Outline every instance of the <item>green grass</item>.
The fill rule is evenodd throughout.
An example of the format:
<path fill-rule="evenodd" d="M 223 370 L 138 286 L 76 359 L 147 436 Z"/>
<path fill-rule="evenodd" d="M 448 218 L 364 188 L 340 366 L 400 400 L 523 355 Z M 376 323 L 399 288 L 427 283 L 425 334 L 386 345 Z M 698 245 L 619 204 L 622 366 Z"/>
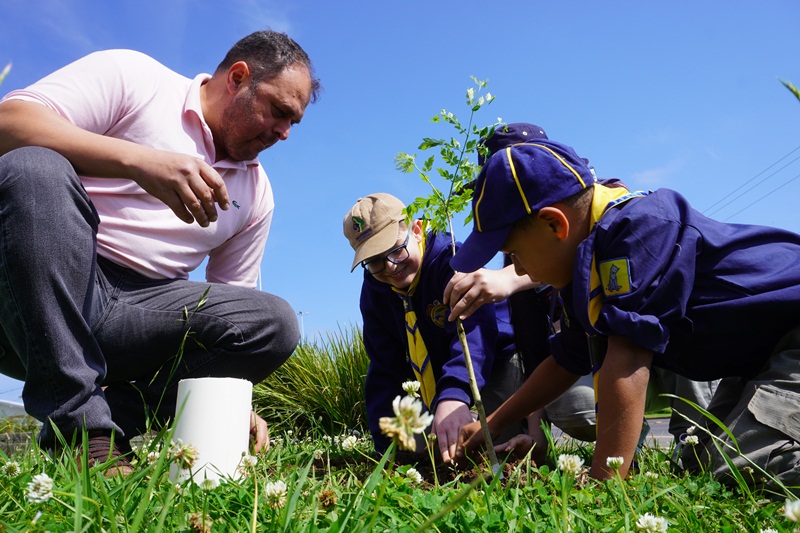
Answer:
<path fill-rule="evenodd" d="M 170 459 L 159 439 L 145 446 L 138 455 L 138 470 L 128 478 L 106 478 L 100 466 L 78 472 L 75 461 L 66 456 L 54 460 L 34 446 L 11 457 L 0 456 L 4 480 L 0 488 L 0 531 L 200 531 L 204 515 L 214 531 L 391 531 L 494 531 L 584 531 L 589 532 L 636 531 L 636 519 L 647 513 L 666 519 L 672 532 L 792 530 L 793 524 L 781 513 L 781 501 L 747 499 L 734 488 L 726 487 L 708 475 L 692 476 L 673 471 L 664 451 L 648 448 L 640 457 L 641 471 L 624 480 L 598 481 L 588 479 L 584 470 L 576 477 L 558 470 L 553 459 L 539 468 L 523 460 L 512 469 L 507 468 L 505 479 L 467 481 L 463 476 L 446 482 L 417 485 L 408 476 L 409 465 L 392 465 L 389 455 L 382 458 L 383 466 L 370 457 L 371 442 L 361 437 L 353 450 L 346 451 L 332 439 L 315 431 L 279 435 L 269 452 L 261 455 L 257 464 L 246 476 L 204 491 L 188 480 L 176 486 L 167 476 Z M 42 504 L 26 500 L 27 486 L 34 475 L 44 472 L 54 480 L 53 497 Z M 593 448 L 568 441 L 557 452 L 577 454 L 589 462 Z M 267 497 L 267 483 L 283 481 L 287 488 L 284 499 Z M 6 475 L 7 465 L 14 460 L 20 466 L 17 475 Z M 151 451 L 155 462 L 145 459 Z"/>
<path fill-rule="evenodd" d="M 366 412 L 363 396 L 368 362 L 360 330 L 354 326 L 342 329 L 337 333 L 329 333 L 325 341 L 321 343 L 301 343 L 288 361 L 264 381 L 253 388 L 253 404 L 261 416 L 267 420 L 271 427 L 280 430 L 317 428 L 330 435 L 348 429 L 363 431 L 366 427 Z"/>
<path fill-rule="evenodd" d="M 708 474 L 690 475 L 678 470 L 669 459 L 671 451 L 646 447 L 638 458 L 640 469 L 624 480 L 598 481 L 589 479 L 585 467 L 576 476 L 557 469 L 557 454 L 575 454 L 590 464 L 594 446 L 572 440 L 559 441 L 545 464 L 538 467 L 525 459 L 506 466 L 504 478 L 485 481 L 472 470 L 460 471 L 440 466 L 434 478 L 429 458 L 410 465 L 406 456 L 394 463 L 392 453 L 374 458 L 371 440 L 352 430 L 363 430 L 363 379 L 367 363 L 358 329 L 352 328 L 330 336 L 325 344 L 300 346 L 296 355 L 267 381 L 255 388 L 254 400 L 262 414 L 278 421 L 272 425 L 273 445 L 243 477 L 203 489 L 188 480 L 177 484 L 170 477 L 169 430 L 162 432 L 135 452 L 136 473 L 126 478 L 105 476 L 108 466 L 87 467 L 84 458 L 68 452 L 52 458 L 33 444 L 8 456 L 0 451 L 0 532 L 88 531 L 129 532 L 154 531 L 311 531 L 348 532 L 373 531 L 426 531 L 637 532 L 637 522 L 647 513 L 667 521 L 669 532 L 759 532 L 769 529 L 790 533 L 797 526 L 782 513 L 783 501 L 766 498 L 742 486 L 725 486 Z M 39 503 L 30 500 L 29 482 L 44 472 L 53 482 L 51 498 Z M 426 475 L 419 485 L 408 472 L 413 467 Z M 285 493 L 275 492 L 278 482 L 285 484 Z"/>

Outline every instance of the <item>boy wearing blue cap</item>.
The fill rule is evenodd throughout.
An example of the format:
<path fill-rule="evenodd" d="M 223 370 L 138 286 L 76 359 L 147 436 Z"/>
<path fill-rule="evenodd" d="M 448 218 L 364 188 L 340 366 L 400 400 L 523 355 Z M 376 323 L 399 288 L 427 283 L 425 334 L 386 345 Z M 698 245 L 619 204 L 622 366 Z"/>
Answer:
<path fill-rule="evenodd" d="M 597 441 L 590 474 L 601 479 L 615 474 L 606 464 L 607 457 L 624 457 L 620 475 L 626 475 L 637 445 L 651 367 L 667 368 L 696 381 L 724 378 L 707 408 L 728 426 L 742 455 L 727 446 L 725 452 L 740 471 L 752 462 L 772 476 L 765 487 L 775 489 L 775 480 L 788 486 L 800 483 L 800 425 L 795 418 L 800 410 L 800 235 L 779 229 L 716 222 L 693 210 L 681 195 L 666 189 L 645 193 L 599 184 L 585 162 L 569 146 L 543 139 L 511 146 L 492 154 L 480 172 L 473 201 L 474 229 L 450 263 L 456 271 L 469 272 L 480 268 L 500 250 L 510 254 L 517 271 L 558 289 L 563 302 L 564 318 L 561 331 L 551 338 L 551 356 L 542 361 L 521 389 L 488 418 L 492 434 L 498 433 L 506 424 L 548 404 L 595 365 L 598 400 Z M 726 461 L 714 447 L 684 451 L 684 463 L 697 452 L 719 476 L 727 471 Z M 478 447 L 482 438 L 477 424 L 462 427 L 459 442 L 467 451 Z M 710 429 L 729 445 L 728 436 L 719 429 Z M 760 474 L 748 481 L 758 486 Z"/>
<path fill-rule="evenodd" d="M 556 292 L 549 285 L 509 283 L 509 276 L 500 271 L 483 269 L 470 273 L 457 272 L 445 288 L 444 303 L 452 306 L 449 321 L 457 316 L 463 319 L 487 301 L 495 302 L 508 298 L 517 347 L 522 357 L 526 374 L 530 373 L 549 353 L 547 334 L 542 332 L 540 324 L 543 314 L 551 332 L 559 327 L 560 303 Z M 675 455 L 680 450 L 682 441 L 687 436 L 686 430 L 693 424 L 687 420 L 701 420 L 702 414 L 690 405 L 707 408 L 719 380 L 693 381 L 664 368 L 657 368 L 651 374 L 648 387 L 647 413 L 671 408 L 672 412 L 669 423 L 669 431 L 676 439 Z M 595 402 L 591 376 L 587 375 L 578 380 L 566 393 L 531 418 L 552 422 L 571 436 L 586 441 L 595 441 Z M 510 146 L 548 138 L 541 126 L 526 123 L 510 123 L 498 128 L 490 137 L 481 139 L 487 154 L 479 154 L 478 163 L 482 168 L 487 157 Z M 528 429 L 541 454 L 546 450 L 547 442 L 537 423 Z M 606 187 L 625 187 L 618 179 L 604 179 L 599 182 Z M 513 444 L 527 442 L 523 435 L 502 447 L 501 451 L 507 451 Z M 527 445 L 517 446 L 515 451 L 521 454 L 527 453 Z M 595 177 L 594 169 L 585 158 L 581 158 Z M 641 438 L 645 437 L 650 428 L 645 424 Z M 660 397 L 659 393 L 672 394 L 673 398 Z M 510 265 L 510 259 L 506 254 L 505 262 Z M 549 307 L 547 311 L 540 309 L 543 305 Z M 534 285 L 538 285 L 537 289 L 529 289 Z"/>

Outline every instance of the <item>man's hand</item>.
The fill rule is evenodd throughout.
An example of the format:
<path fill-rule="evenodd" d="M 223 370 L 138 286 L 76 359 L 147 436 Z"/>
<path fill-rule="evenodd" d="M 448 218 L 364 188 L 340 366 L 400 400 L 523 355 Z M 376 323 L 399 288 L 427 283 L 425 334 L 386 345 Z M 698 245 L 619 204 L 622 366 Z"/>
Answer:
<path fill-rule="evenodd" d="M 453 461 L 455 455 L 459 432 L 461 427 L 472 422 L 472 417 L 468 406 L 463 402 L 456 400 L 445 400 L 438 403 L 433 424 L 433 430 L 436 435 L 439 448 L 443 461 L 447 463 Z"/>
<path fill-rule="evenodd" d="M 165 203 L 181 220 L 189 224 L 196 221 L 202 228 L 217 220 L 218 216 L 215 203 L 225 210 L 229 209 L 230 201 L 225 184 L 219 174 L 210 165 L 198 158 L 176 153 L 157 150 L 152 150 L 151 156 L 137 162 L 136 168 L 132 169 L 134 181 L 148 193 Z"/>
<path fill-rule="evenodd" d="M 258 454 L 261 450 L 268 451 L 270 447 L 269 435 L 267 423 L 253 411 L 251 411 L 250 430 L 250 437 L 253 447 L 254 453 Z"/>
<path fill-rule="evenodd" d="M 471 273 L 455 273 L 445 288 L 443 298 L 443 303 L 452 307 L 448 320 L 453 321 L 457 318 L 464 320 L 484 304 L 498 302 L 504 300 L 517 291 L 537 286 L 526 276 L 518 276 L 512 265 L 499 270 L 481 269 Z"/>

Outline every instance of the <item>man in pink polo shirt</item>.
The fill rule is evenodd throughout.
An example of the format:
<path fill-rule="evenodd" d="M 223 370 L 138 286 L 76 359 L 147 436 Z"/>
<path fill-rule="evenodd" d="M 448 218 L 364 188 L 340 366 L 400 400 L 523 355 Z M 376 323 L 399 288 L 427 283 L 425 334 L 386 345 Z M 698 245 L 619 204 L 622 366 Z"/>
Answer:
<path fill-rule="evenodd" d="M 261 30 L 235 43 L 214 73 L 187 79 L 142 54 L 124 49 L 96 52 L 60 69 L 27 88 L 7 94 L 0 104 L 0 283 L 0 372 L 25 381 L 23 397 L 27 412 L 44 422 L 39 438 L 44 447 L 56 446 L 56 428 L 70 440 L 81 427 L 89 431 L 91 457 L 98 460 L 119 456 L 132 436 L 174 413 L 177 383 L 182 378 L 213 376 L 237 377 L 260 382 L 288 358 L 300 338 L 295 313 L 283 299 L 254 289 L 274 207 L 271 185 L 257 158 L 259 152 L 288 137 L 292 125 L 300 122 L 309 103 L 316 100 L 321 87 L 306 52 L 285 34 Z M 252 431 L 256 450 L 268 444 L 266 423 L 254 415 Z M 190 282 L 187 275 L 207 258 L 206 283 Z M 180 358 L 175 358 L 187 330 L 192 330 Z"/>

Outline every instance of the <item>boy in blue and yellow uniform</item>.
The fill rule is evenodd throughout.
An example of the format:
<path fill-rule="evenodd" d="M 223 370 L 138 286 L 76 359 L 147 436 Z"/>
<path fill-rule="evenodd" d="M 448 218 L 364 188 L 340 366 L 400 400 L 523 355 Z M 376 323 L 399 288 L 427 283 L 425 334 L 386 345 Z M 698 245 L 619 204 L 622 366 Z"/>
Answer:
<path fill-rule="evenodd" d="M 421 385 L 420 395 L 425 405 L 434 415 L 433 428 L 443 460 L 448 461 L 453 457 L 460 427 L 473 420 L 470 410 L 473 400 L 463 353 L 454 323 L 447 320 L 448 309 L 442 302 L 444 288 L 454 273 L 449 264 L 452 256 L 450 235 L 426 232 L 420 219 L 406 225 L 403 202 L 389 194 L 379 193 L 361 198 L 344 218 L 344 233 L 356 252 L 351 271 L 360 264 L 365 268 L 360 304 L 363 320 L 364 343 L 370 362 L 365 389 L 367 415 L 376 450 L 382 453 L 390 442 L 380 431 L 379 418 L 392 415 L 392 400 L 403 393 L 404 381 L 417 380 Z M 506 303 L 484 306 L 463 323 L 481 397 L 487 412 L 498 406 L 523 383 L 521 363 L 516 351 Z M 521 429 L 518 422 L 510 431 L 515 435 Z"/>
<path fill-rule="evenodd" d="M 559 289 L 566 319 L 562 331 L 551 339 L 551 356 L 539 365 L 520 390 L 488 418 L 492 433 L 498 432 L 506 423 L 551 401 L 595 365 L 598 400 L 597 441 L 590 475 L 603 479 L 615 474 L 606 464 L 607 457 L 624 456 L 620 475 L 626 474 L 636 449 L 651 366 L 666 368 L 696 381 L 723 378 L 707 409 L 723 421 L 735 439 L 741 455 L 724 447 L 738 469 L 751 465 L 742 455 L 789 487 L 800 484 L 800 365 L 800 236 L 781 229 L 716 222 L 693 210 L 682 196 L 668 189 L 647 193 L 605 187 L 597 182 L 582 159 L 569 147 L 550 140 L 511 145 L 491 156 L 480 172 L 473 202 L 474 229 L 451 263 L 456 270 L 467 272 L 480 268 L 500 250 L 510 254 L 518 272 Z M 723 475 L 729 467 L 712 444 L 705 449 L 684 449 L 684 464 L 696 453 L 711 463 L 714 473 Z M 459 441 L 469 451 L 480 444 L 481 437 L 473 423 L 462 429 Z M 727 443 L 728 436 L 716 427 L 711 429 Z"/>

